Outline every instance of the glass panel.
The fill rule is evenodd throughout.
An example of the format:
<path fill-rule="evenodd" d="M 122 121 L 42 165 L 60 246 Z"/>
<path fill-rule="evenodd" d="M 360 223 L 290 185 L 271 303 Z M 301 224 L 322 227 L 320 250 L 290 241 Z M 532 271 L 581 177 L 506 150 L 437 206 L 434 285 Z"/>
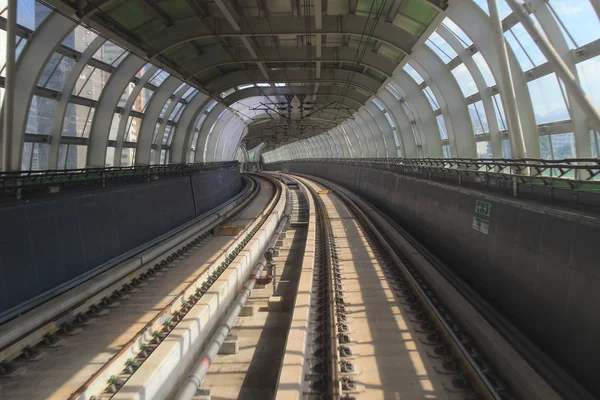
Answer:
<path fill-rule="evenodd" d="M 437 32 L 433 32 L 425 43 L 442 59 L 442 61 L 446 64 L 458 55 L 452 48 Z"/>
<path fill-rule="evenodd" d="M 537 124 L 541 124 L 545 123 L 571 119 L 561 91 L 556 76 L 552 73 L 528 83 L 528 84 Z"/>
<path fill-rule="evenodd" d="M 540 149 L 540 157 L 543 159 L 552 159 L 552 151 L 550 141 L 550 137 L 548 136 L 541 136 L 539 137 Z"/>
<path fill-rule="evenodd" d="M 121 115 L 122 114 L 116 113 L 113 115 L 113 119 L 111 125 L 109 136 L 109 140 L 115 140 L 117 139 L 118 127 L 120 123 Z"/>
<path fill-rule="evenodd" d="M 77 25 L 73 31 L 63 40 L 62 44 L 79 52 L 83 52 L 91 43 L 97 36 L 96 34 L 89 30 L 85 27 L 81 25 Z"/>
<path fill-rule="evenodd" d="M 123 92 L 120 98 L 118 103 L 118 107 L 124 107 L 131 94 L 135 87 L 135 84 L 131 81 L 126 87 Z"/>
<path fill-rule="evenodd" d="M 95 109 L 81 105 L 71 104 L 68 104 L 63 123 L 61 135 L 73 137 L 77 136 L 82 137 L 89 137 L 89 134 Z"/>
<path fill-rule="evenodd" d="M 492 73 L 487 63 L 479 51 L 478 53 L 473 55 L 473 59 L 481 72 L 486 83 L 487 87 L 494 86 L 496 83 L 495 79 Z"/>
<path fill-rule="evenodd" d="M 505 158 L 511 158 L 511 151 L 509 139 L 502 139 L 502 157 Z"/>
<path fill-rule="evenodd" d="M 33 143 L 27 142 L 24 143 L 21 165 L 21 170 L 30 170 L 31 166 L 31 162 L 33 151 Z"/>
<path fill-rule="evenodd" d="M 549 4 L 566 29 L 569 34 L 573 39 L 575 43 L 567 38 L 571 48 L 579 47 L 590 42 L 600 38 L 600 23 L 597 15 L 589 0 L 550 0 Z"/>
<path fill-rule="evenodd" d="M 117 66 L 121 62 L 124 57 L 125 50 L 110 41 L 106 41 L 96 52 L 93 56 L 93 58 L 103 62 L 110 65 Z"/>
<path fill-rule="evenodd" d="M 453 22 L 450 18 L 446 17 L 443 21 L 443 24 L 462 42 L 465 47 L 467 47 L 473 44 L 471 40 L 460 27 Z"/>
<path fill-rule="evenodd" d="M 500 18 L 502 19 L 512 13 L 512 11 L 509 6 L 508 6 L 504 0 L 498 0 L 498 6 Z M 489 10 L 487 4 L 487 0 L 472 0 L 479 6 L 489 15 Z"/>
<path fill-rule="evenodd" d="M 554 159 L 560 160 L 558 159 L 575 158 L 576 156 L 574 133 L 563 133 L 561 134 L 555 134 L 551 135 L 552 147 Z"/>
<path fill-rule="evenodd" d="M 505 117 L 503 106 L 501 99 L 500 94 L 497 94 L 492 97 L 494 103 L 494 107 L 497 120 L 498 120 L 499 128 L 501 130 L 507 130 L 507 126 L 506 122 Z"/>
<path fill-rule="evenodd" d="M 600 56 L 597 56 L 577 64 L 577 71 L 583 88 L 592 100 L 596 107 L 600 109 L 600 74 L 597 72 L 600 71 Z"/>
<path fill-rule="evenodd" d="M 87 146 L 83 145 L 70 145 L 61 145 L 59 152 L 59 168 L 72 169 L 78 169 L 85 168 L 86 166 Z"/>
<path fill-rule="evenodd" d="M 74 60 L 68 57 L 55 53 L 47 64 L 38 82 L 38 86 L 45 87 L 52 90 L 61 91 L 68 76 L 75 62 Z"/>
<path fill-rule="evenodd" d="M 57 102 L 56 100 L 33 95 L 27 122 L 26 132 L 31 134 L 50 135 L 51 133 Z"/>
<path fill-rule="evenodd" d="M 396 127 L 393 121 L 393 120 L 388 113 L 386 113 L 384 114 L 389 124 L 392 129 L 396 129 Z"/>
<path fill-rule="evenodd" d="M 461 64 L 455 68 L 451 71 L 458 83 L 460 88 L 466 98 L 467 97 L 478 92 L 476 84 L 467 68 L 464 64 Z"/>
<path fill-rule="evenodd" d="M 478 158 L 493 158 L 492 147 L 491 141 L 480 141 L 476 143 L 476 147 L 478 156 Z"/>
<path fill-rule="evenodd" d="M 106 157 L 105 164 L 106 167 L 110 167 L 113 166 L 114 156 L 115 152 L 115 148 L 113 147 L 107 147 Z"/>
<path fill-rule="evenodd" d="M 600 135 L 599 133 L 592 130 L 591 132 L 590 130 L 590 140 L 592 147 L 592 152 L 591 150 L 592 157 L 596 158 L 600 157 Z"/>
<path fill-rule="evenodd" d="M 89 75 L 90 71 L 87 66 L 78 79 L 74 89 L 77 95 L 86 98 L 94 100 L 98 100 L 103 89 L 110 77 L 109 73 L 105 71 L 94 68 L 91 69 L 91 75 Z"/>
<path fill-rule="evenodd" d="M 141 124 L 141 119 L 139 118 L 130 116 L 128 119 L 127 124 L 127 130 L 124 139 L 124 141 L 133 142 L 137 142 L 138 137 Z"/>
<path fill-rule="evenodd" d="M 45 143 L 33 143 L 33 149 L 31 157 L 31 170 L 44 170 L 48 169 L 48 157 L 49 145 Z"/>
<path fill-rule="evenodd" d="M 381 101 L 376 98 L 375 98 L 372 100 L 375 105 L 382 111 L 386 108 L 384 106 L 381 102 Z"/>
<path fill-rule="evenodd" d="M 160 86 L 169 75 L 166 71 L 160 69 L 150 81 L 151 84 L 155 86 Z"/>
<path fill-rule="evenodd" d="M 167 109 L 172 101 L 172 100 L 170 97 L 165 103 L 159 115 L 159 118 L 163 118 L 165 116 Z"/>
<path fill-rule="evenodd" d="M 194 97 L 198 90 L 193 87 L 190 87 L 184 94 L 182 97 L 185 101 L 189 101 L 192 97 Z"/>
<path fill-rule="evenodd" d="M 403 70 L 409 74 L 415 81 L 418 84 L 422 83 L 424 80 L 422 76 L 411 66 L 408 64 L 406 64 L 403 68 Z"/>
<path fill-rule="evenodd" d="M 165 128 L 162 140 L 162 145 L 166 145 L 168 142 L 170 134 L 172 130 L 172 126 L 171 125 L 167 125 Z"/>
<path fill-rule="evenodd" d="M 173 109 L 169 117 L 169 120 L 176 120 L 177 115 L 178 117 L 179 112 L 183 110 L 183 104 L 179 102 L 178 102 Z"/>
<path fill-rule="evenodd" d="M 123 148 L 121 154 L 121 166 L 125 167 L 134 165 L 135 155 L 135 149 L 133 148 Z"/>
<path fill-rule="evenodd" d="M 547 61 L 533 40 L 520 23 L 513 27 L 508 31 L 503 34 L 514 52 L 523 70 L 528 70 Z"/>
<path fill-rule="evenodd" d="M 448 145 L 442 145 L 443 153 L 443 157 L 446 158 L 451 158 L 450 146 Z"/>
<path fill-rule="evenodd" d="M 35 30 L 51 12 L 49 8 L 38 2 L 33 0 L 17 0 L 17 24 L 21 25 L 31 30 Z"/>
<path fill-rule="evenodd" d="M 440 108 L 439 104 L 438 104 L 435 96 L 431 90 L 430 87 L 426 87 L 423 91 L 425 92 L 427 98 L 432 106 L 433 110 L 436 110 Z"/>
<path fill-rule="evenodd" d="M 395 87 L 394 87 L 391 83 L 386 86 L 387 90 L 393 95 L 396 100 L 400 101 L 402 98 L 402 97 Z"/>
<path fill-rule="evenodd" d="M 440 133 L 441 140 L 448 139 L 447 131 L 446 130 L 445 121 L 443 115 L 437 115 L 436 118 L 437 123 Z"/>
<path fill-rule="evenodd" d="M 131 108 L 133 111 L 144 112 L 149 103 L 151 98 L 154 93 L 154 91 L 145 87 L 141 89 L 133 103 Z"/>

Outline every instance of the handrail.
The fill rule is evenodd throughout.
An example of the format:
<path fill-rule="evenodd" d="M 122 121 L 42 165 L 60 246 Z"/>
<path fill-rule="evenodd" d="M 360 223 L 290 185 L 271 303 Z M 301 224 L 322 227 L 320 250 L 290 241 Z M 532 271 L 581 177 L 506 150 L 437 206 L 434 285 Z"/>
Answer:
<path fill-rule="evenodd" d="M 600 158 L 585 158 L 554 160 L 548 160 L 527 158 L 521 159 L 482 159 L 460 158 L 319 158 L 312 159 L 299 159 L 269 163 L 274 165 L 282 163 L 282 171 L 287 163 L 320 163 L 357 166 L 385 170 L 404 175 L 410 175 L 432 180 L 448 180 L 455 181 L 460 185 L 468 184 L 503 189 L 515 196 L 520 193 L 541 194 L 532 192 L 533 188 L 548 189 L 551 198 L 553 189 L 573 191 L 575 197 L 572 201 L 579 202 L 577 192 L 600 193 Z"/>
<path fill-rule="evenodd" d="M 185 176 L 200 172 L 239 166 L 239 161 L 234 161 L 181 164 L 151 165 L 142 165 L 127 167 L 115 167 L 32 171 L 0 171 L 0 191 L 9 192 L 18 192 L 23 189 L 36 189 L 53 186 L 61 187 L 67 185 L 83 186 L 92 183 L 101 183 L 102 187 L 109 183 L 123 181 L 148 181 L 167 176 Z"/>

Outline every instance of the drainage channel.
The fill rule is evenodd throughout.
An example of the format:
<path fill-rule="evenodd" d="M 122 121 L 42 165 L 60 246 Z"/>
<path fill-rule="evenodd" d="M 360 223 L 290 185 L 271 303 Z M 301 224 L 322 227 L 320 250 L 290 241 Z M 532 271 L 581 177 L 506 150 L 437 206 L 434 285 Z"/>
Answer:
<path fill-rule="evenodd" d="M 156 260 L 137 275 L 129 278 L 127 282 L 94 304 L 86 311 L 80 312 L 75 319 L 63 323 L 58 331 L 47 334 L 43 341 L 37 345 L 26 348 L 22 355 L 0 368 L 4 374 L 0 375 L 1 395 L 7 398 L 73 398 L 90 399 L 107 388 L 109 392 L 117 389 L 123 383 L 119 370 L 134 372 L 160 339 L 163 331 L 176 323 L 179 314 L 183 313 L 193 297 L 182 295 L 191 289 L 190 284 L 209 273 L 212 262 L 229 249 L 231 245 L 244 239 L 240 237 L 224 236 L 212 236 L 209 227 L 167 256 Z M 277 192 L 273 183 L 263 178 L 257 178 L 258 187 L 252 200 L 221 223 L 244 225 L 247 235 L 256 218 L 264 215 L 268 204 L 272 204 Z"/>
<path fill-rule="evenodd" d="M 473 359 L 478 356 L 477 351 L 452 320 L 451 315 L 437 300 L 427 285 L 387 241 L 373 227 L 357 207 L 345 197 L 321 183 L 317 183 L 305 178 L 298 178 L 310 188 L 320 215 L 320 230 L 319 268 L 315 267 L 315 294 L 312 317 L 313 335 L 307 351 L 311 354 L 308 364 L 309 370 L 304 388 L 305 398 L 362 399 L 385 398 L 494 399 L 512 399 L 510 392 L 489 369 L 483 370 Z"/>

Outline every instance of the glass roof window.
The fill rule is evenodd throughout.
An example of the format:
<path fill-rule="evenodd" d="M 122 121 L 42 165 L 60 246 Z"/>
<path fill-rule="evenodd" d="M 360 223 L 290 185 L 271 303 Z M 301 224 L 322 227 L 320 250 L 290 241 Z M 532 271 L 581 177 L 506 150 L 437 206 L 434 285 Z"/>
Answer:
<path fill-rule="evenodd" d="M 497 94 L 493 96 L 494 108 L 497 120 L 498 120 L 499 129 L 504 131 L 508 130 L 505 116 L 503 106 L 501 99 L 500 94 Z"/>
<path fill-rule="evenodd" d="M 221 93 L 221 97 L 226 97 L 235 92 L 237 90 L 234 88 L 230 88 Z"/>
<path fill-rule="evenodd" d="M 502 19 L 512 13 L 512 10 L 504 0 L 497 0 L 498 2 L 498 6 L 500 18 Z M 489 15 L 489 11 L 487 3 L 487 0 L 473 0 L 479 7 L 483 9 L 485 13 Z"/>
<path fill-rule="evenodd" d="M 77 25 L 73 31 L 63 40 L 62 44 L 81 53 L 87 49 L 87 48 L 97 36 L 95 33 L 89 30 L 85 27 L 81 25 Z"/>
<path fill-rule="evenodd" d="M 564 93 L 554 72 L 553 73 L 537 79 L 528 83 L 528 85 L 534 110 L 535 117 L 537 124 L 540 124 L 570 119 L 570 115 L 565 100 Z"/>
<path fill-rule="evenodd" d="M 402 97 L 396 88 L 395 88 L 391 83 L 387 85 L 386 88 L 393 96 L 396 100 L 400 101 L 402 98 Z"/>
<path fill-rule="evenodd" d="M 445 64 L 448 64 L 451 60 L 457 56 L 457 54 L 452 48 L 437 32 L 433 32 L 426 42 L 429 48 L 431 48 Z"/>
<path fill-rule="evenodd" d="M 189 87 L 186 92 L 183 94 L 182 99 L 188 102 L 199 92 L 199 90 L 194 88 L 195 87 Z"/>
<path fill-rule="evenodd" d="M 163 70 L 158 70 L 150 80 L 151 84 L 158 87 L 159 86 L 169 77 L 169 73 Z"/>
<path fill-rule="evenodd" d="M 472 76 L 467 68 L 463 63 L 458 66 L 451 71 L 454 76 L 459 84 L 460 88 L 466 98 L 478 92 L 478 90 L 474 80 L 473 80 Z"/>
<path fill-rule="evenodd" d="M 242 90 L 252 87 L 254 87 L 254 84 L 244 84 L 246 85 L 241 85 L 237 87 L 238 90 Z"/>
<path fill-rule="evenodd" d="M 445 121 L 443 115 L 437 115 L 436 117 L 436 121 L 438 126 L 441 139 L 444 140 L 448 139 L 448 135 L 446 129 Z"/>
<path fill-rule="evenodd" d="M 483 76 L 485 82 L 488 87 L 494 86 L 496 83 L 495 79 L 487 63 L 484 58 L 480 52 L 478 52 L 472 57 Z"/>
<path fill-rule="evenodd" d="M 415 81 L 418 85 L 422 83 L 424 80 L 422 76 L 409 64 L 406 64 L 403 68 L 403 70 L 409 74 Z"/>
<path fill-rule="evenodd" d="M 379 99 L 375 98 L 373 98 L 373 102 L 380 110 L 381 111 L 385 111 L 385 108 L 383 104 Z"/>
<path fill-rule="evenodd" d="M 519 23 L 504 33 L 506 40 L 515 54 L 521 66 L 524 71 L 528 70 L 544 63 L 546 60 L 536 44 L 524 28 L 521 23 Z"/>
<path fill-rule="evenodd" d="M 286 83 L 274 83 L 274 86 L 277 87 L 282 87 L 286 86 Z"/>
<path fill-rule="evenodd" d="M 446 17 L 442 23 L 447 29 L 451 31 L 454 36 L 462 43 L 464 47 L 470 47 L 473 43 L 463 30 L 455 23 L 450 18 Z"/>
<path fill-rule="evenodd" d="M 597 71 L 600 71 L 600 55 L 587 60 L 580 63 L 576 64 L 578 74 L 580 78 L 583 88 L 592 100 L 596 107 L 600 109 L 600 76 Z"/>
<path fill-rule="evenodd" d="M 468 105 L 468 110 L 470 115 L 474 133 L 475 135 L 479 135 L 489 133 L 489 128 L 487 118 L 484 110 L 482 101 L 478 101 L 475 103 Z"/>
<path fill-rule="evenodd" d="M 119 65 L 124 58 L 127 53 L 124 49 L 117 45 L 107 40 L 96 52 L 93 56 L 93 58 L 115 67 Z"/>
<path fill-rule="evenodd" d="M 600 38 L 600 22 L 596 13 L 589 0 L 550 0 L 548 4 L 554 17 L 562 28 L 571 49 L 579 47 Z"/>
<path fill-rule="evenodd" d="M 430 87 L 427 87 L 423 90 L 432 107 L 434 111 L 440 108 L 440 107 L 435 96 L 432 91 Z"/>
<path fill-rule="evenodd" d="M 256 83 L 256 86 L 259 87 L 269 87 L 272 86 L 268 83 Z"/>
<path fill-rule="evenodd" d="M 159 115 L 159 118 L 163 118 L 165 116 L 166 112 L 172 101 L 172 100 L 170 97 L 165 103 Z"/>

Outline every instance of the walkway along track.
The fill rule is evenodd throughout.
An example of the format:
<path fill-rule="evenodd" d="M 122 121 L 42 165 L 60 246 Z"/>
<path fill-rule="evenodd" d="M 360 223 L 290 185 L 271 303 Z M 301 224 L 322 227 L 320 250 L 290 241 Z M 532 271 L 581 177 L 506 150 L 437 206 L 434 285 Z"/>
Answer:
<path fill-rule="evenodd" d="M 313 298 L 310 316 L 309 338 L 305 352 L 305 382 L 296 395 L 280 382 L 277 399 L 316 398 L 368 399 L 389 398 L 508 399 L 517 397 L 494 371 L 492 365 L 453 317 L 452 306 L 448 310 L 403 252 L 381 233 L 361 209 L 334 185 L 309 177 L 297 179 L 309 187 L 319 215 L 318 242 L 313 285 Z M 535 395 L 521 398 L 558 399 L 557 395 L 537 378 L 529 382 Z M 281 377 L 285 376 L 290 366 L 284 362 Z"/>
<path fill-rule="evenodd" d="M 264 178 L 253 178 L 244 195 L 224 210 L 207 216 L 208 224 L 199 223 L 201 229 L 191 227 L 180 234 L 179 243 L 173 238 L 164 242 L 176 246 L 167 250 L 162 245 L 157 246 L 162 253 L 148 253 L 155 256 L 138 268 L 119 273 L 124 267 L 118 266 L 85 284 L 0 327 L 4 339 L 43 317 L 43 322 L 3 346 L 0 350 L 3 362 L 0 368 L 0 397 L 13 399 L 58 398 L 88 399 L 104 391 L 103 397 L 111 397 L 110 392 L 120 387 L 128 376 L 120 372 L 132 373 L 137 370 L 198 299 L 215 283 L 235 258 L 251 241 L 280 201 L 282 195 L 280 185 Z M 225 223 L 245 226 L 237 236 L 213 236 L 211 232 L 214 226 Z M 65 308 L 64 303 L 73 303 L 73 298 L 81 299 Z M 49 312 L 56 313 L 48 320 Z"/>

